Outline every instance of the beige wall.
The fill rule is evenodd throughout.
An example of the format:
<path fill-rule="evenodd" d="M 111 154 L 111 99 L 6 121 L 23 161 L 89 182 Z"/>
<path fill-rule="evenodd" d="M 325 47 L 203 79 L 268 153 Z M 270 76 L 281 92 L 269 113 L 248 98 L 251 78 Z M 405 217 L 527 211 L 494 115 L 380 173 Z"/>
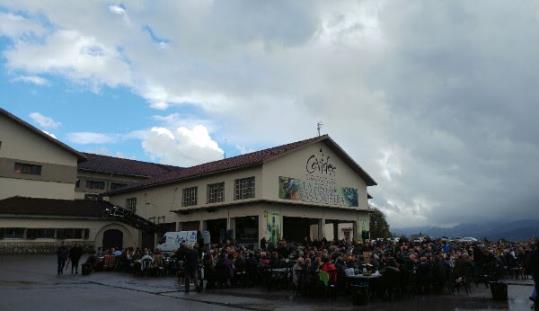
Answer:
<path fill-rule="evenodd" d="M 65 183 L 47 182 L 29 180 L 6 178 L 0 177 L 0 200 L 10 197 L 17 196 L 41 198 L 74 200 L 74 184 Z"/>
<path fill-rule="evenodd" d="M 20 218 L 0 218 L 0 228 L 72 228 L 89 229 L 89 237 L 87 240 L 81 239 L 65 240 L 66 242 L 73 241 L 86 241 L 95 242 L 95 247 L 102 247 L 103 232 L 109 229 L 116 229 L 122 231 L 124 240 L 122 244 L 126 247 L 139 245 L 139 233 L 137 229 L 131 227 L 121 223 L 111 221 L 95 220 L 86 220 L 63 218 Z M 0 242 L 5 243 L 14 243 L 23 241 L 27 242 L 32 241 L 37 242 L 49 242 L 56 241 L 53 239 L 38 239 L 32 240 L 10 239 L 0 239 Z"/>
<path fill-rule="evenodd" d="M 44 163 L 59 164 L 73 167 L 77 166 L 77 157 L 56 145 L 8 119 L 0 114 L 0 140 L 2 144 L 0 148 L 0 157 L 38 162 Z"/>
<path fill-rule="evenodd" d="M 76 156 L 5 117 L 0 114 L 0 199 L 15 196 L 62 199 L 73 199 L 76 178 L 77 160 Z M 42 165 L 41 175 L 19 174 L 14 173 L 14 162 Z"/>
<path fill-rule="evenodd" d="M 325 179 L 334 179 L 335 183 L 337 187 L 353 187 L 358 189 L 358 201 L 359 205 L 357 208 L 365 210 L 368 208 L 367 197 L 367 187 L 365 181 L 342 160 L 328 148 L 323 142 L 318 144 L 310 145 L 302 149 L 271 161 L 264 164 L 263 171 L 264 199 L 279 200 L 279 191 L 278 182 L 279 176 L 297 178 L 302 180 L 306 180 L 311 175 L 306 172 L 306 161 L 312 155 L 318 155 L 321 148 L 325 155 L 330 157 L 332 162 L 337 168 L 334 176 L 328 177 L 317 174 Z M 308 203 L 316 205 L 327 206 L 327 204 Z"/>
<path fill-rule="evenodd" d="M 261 172 L 261 168 L 249 169 L 227 174 L 222 174 L 185 182 L 148 189 L 126 194 L 115 195 L 109 198 L 111 203 L 124 207 L 126 203 L 126 199 L 136 197 L 137 201 L 136 213 L 141 216 L 146 218 L 153 217 L 165 217 L 165 220 L 160 222 L 170 222 L 179 221 L 178 216 L 170 211 L 184 208 L 189 209 L 204 207 L 219 206 L 223 204 L 238 202 L 234 198 L 234 183 L 235 179 L 255 176 L 255 198 L 261 198 L 263 189 Z M 209 204 L 207 202 L 207 184 L 225 182 L 225 202 Z M 194 186 L 198 186 L 198 197 L 196 206 L 182 207 L 182 189 Z"/>

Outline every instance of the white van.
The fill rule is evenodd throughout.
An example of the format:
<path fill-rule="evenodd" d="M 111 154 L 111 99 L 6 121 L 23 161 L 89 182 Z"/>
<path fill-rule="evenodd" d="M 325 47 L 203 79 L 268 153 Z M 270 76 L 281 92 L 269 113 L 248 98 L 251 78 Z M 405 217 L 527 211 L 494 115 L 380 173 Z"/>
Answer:
<path fill-rule="evenodd" d="M 184 241 L 188 245 L 193 246 L 197 244 L 197 231 L 180 231 L 178 232 L 168 232 L 164 234 L 156 248 L 160 251 L 164 253 L 172 253 L 176 251 Z M 204 244 L 210 244 L 210 235 L 209 231 L 202 231 L 202 237 L 204 240 Z"/>

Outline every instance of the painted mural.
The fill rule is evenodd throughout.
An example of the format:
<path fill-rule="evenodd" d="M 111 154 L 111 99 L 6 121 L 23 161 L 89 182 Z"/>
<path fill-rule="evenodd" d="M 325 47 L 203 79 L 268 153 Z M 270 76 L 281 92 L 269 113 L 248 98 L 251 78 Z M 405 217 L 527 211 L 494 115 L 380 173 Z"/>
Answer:
<path fill-rule="evenodd" d="M 279 213 L 275 212 L 269 212 L 265 211 L 264 216 L 266 219 L 266 233 L 267 241 L 275 246 L 281 237 L 281 216 Z"/>
<path fill-rule="evenodd" d="M 289 200 L 323 204 L 347 207 L 358 207 L 358 192 L 357 188 L 347 187 L 336 187 L 334 180 L 330 180 L 319 178 L 315 178 L 311 177 L 307 180 L 303 180 L 295 178 L 279 176 L 279 198 Z"/>

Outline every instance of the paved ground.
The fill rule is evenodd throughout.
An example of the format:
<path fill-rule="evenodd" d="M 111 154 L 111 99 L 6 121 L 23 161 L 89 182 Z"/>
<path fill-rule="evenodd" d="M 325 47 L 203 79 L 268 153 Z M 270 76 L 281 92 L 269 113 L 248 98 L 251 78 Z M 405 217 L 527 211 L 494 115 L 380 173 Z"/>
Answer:
<path fill-rule="evenodd" d="M 489 290 L 483 287 L 474 288 L 472 294 L 433 296 L 421 296 L 389 303 L 385 302 L 372 302 L 368 306 L 358 307 L 352 306 L 351 297 L 341 297 L 335 302 L 329 302 L 322 298 L 303 298 L 295 297 L 289 292 L 270 292 L 256 288 L 219 290 L 185 294 L 172 278 L 137 278 L 121 273 L 95 273 L 89 276 L 71 275 L 55 276 L 55 258 L 51 256 L 20 257 L 2 256 L 0 262 L 0 310 L 98 310 L 102 311 L 113 310 L 239 310 L 237 309 L 268 311 L 273 310 L 399 310 L 530 310 L 531 305 L 527 298 L 532 289 L 530 281 L 522 281 L 509 286 L 509 294 L 510 298 L 508 302 L 495 302 L 491 299 Z"/>

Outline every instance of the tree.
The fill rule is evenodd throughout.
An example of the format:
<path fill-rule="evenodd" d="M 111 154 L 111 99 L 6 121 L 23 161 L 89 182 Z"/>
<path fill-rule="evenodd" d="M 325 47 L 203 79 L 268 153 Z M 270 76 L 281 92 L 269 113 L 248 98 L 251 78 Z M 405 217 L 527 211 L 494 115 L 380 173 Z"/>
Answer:
<path fill-rule="evenodd" d="M 370 215 L 370 235 L 371 239 L 382 238 L 389 238 L 391 235 L 389 226 L 385 218 L 385 215 L 378 209 L 374 208 Z"/>

